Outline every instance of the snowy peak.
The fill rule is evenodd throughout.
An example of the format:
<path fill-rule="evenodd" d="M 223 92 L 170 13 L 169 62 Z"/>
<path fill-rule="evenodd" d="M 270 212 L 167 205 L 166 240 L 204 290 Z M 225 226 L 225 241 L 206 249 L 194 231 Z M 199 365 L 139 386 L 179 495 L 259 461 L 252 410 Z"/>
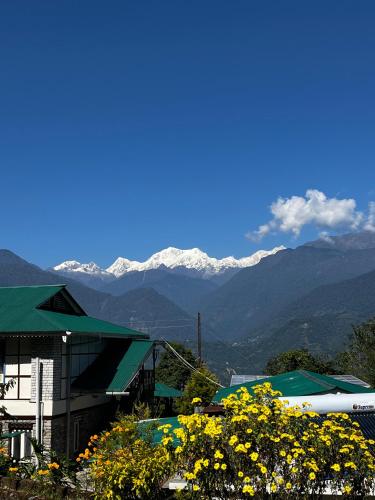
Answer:
<path fill-rule="evenodd" d="M 281 246 L 268 251 L 261 250 L 248 257 L 237 259 L 231 256 L 221 259 L 217 259 L 209 256 L 198 248 L 183 250 L 174 247 L 170 247 L 156 253 L 143 263 L 135 262 L 127 268 L 125 272 L 139 271 L 143 271 L 165 267 L 170 269 L 183 268 L 196 271 L 203 276 L 201 277 L 207 278 L 221 273 L 229 269 L 238 269 L 255 265 L 263 258 L 276 253 L 286 248 Z"/>
<path fill-rule="evenodd" d="M 75 260 L 69 260 L 63 262 L 60 264 L 53 267 L 52 270 L 62 273 L 84 273 L 92 275 L 102 275 L 109 274 L 104 270 L 100 268 L 97 264 L 93 262 L 85 263 L 81 263 Z"/>
<path fill-rule="evenodd" d="M 130 260 L 122 257 L 118 257 L 111 266 L 109 266 L 106 270 L 106 272 L 110 273 L 113 275 L 117 278 L 121 276 L 136 266 L 142 264 L 139 262 Z"/>
<path fill-rule="evenodd" d="M 73 260 L 66 261 L 52 268 L 53 271 L 63 274 L 75 275 L 77 278 L 86 276 L 90 276 L 106 280 L 119 278 L 130 272 L 141 272 L 161 268 L 161 267 L 182 272 L 192 273 L 197 276 L 208 279 L 216 275 L 219 275 L 228 270 L 233 270 L 253 266 L 259 263 L 262 258 L 272 255 L 286 248 L 280 245 L 270 250 L 260 250 L 250 256 L 237 259 L 232 256 L 226 257 L 222 259 L 218 259 L 211 257 L 206 253 L 197 248 L 188 249 L 184 250 L 173 247 L 169 247 L 154 254 L 150 258 L 143 262 L 133 261 L 122 257 L 118 257 L 113 264 L 106 269 L 103 269 L 93 262 L 83 263 Z"/>

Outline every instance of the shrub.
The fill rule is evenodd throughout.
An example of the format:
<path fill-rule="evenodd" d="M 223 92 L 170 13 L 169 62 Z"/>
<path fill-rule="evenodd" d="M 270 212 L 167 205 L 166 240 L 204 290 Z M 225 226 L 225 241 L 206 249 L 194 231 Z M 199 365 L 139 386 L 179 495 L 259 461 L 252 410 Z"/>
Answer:
<path fill-rule="evenodd" d="M 255 396 L 251 396 L 244 387 L 224 400 L 225 414 L 223 418 L 198 414 L 178 417 L 181 427 L 173 431 L 167 426 L 163 428 L 164 435 L 163 442 L 164 447 L 175 455 L 180 470 L 188 482 L 193 496 L 204 499 L 215 497 L 222 499 L 238 498 L 257 495 L 264 499 L 271 492 L 283 496 L 293 495 L 298 498 L 322 494 L 328 482 L 334 493 L 341 492 L 346 495 L 365 495 L 373 485 L 375 465 L 372 449 L 375 441 L 365 439 L 356 422 L 352 422 L 347 414 L 331 413 L 323 420 L 316 412 L 304 411 L 297 407 L 288 408 L 285 403 L 276 398 L 280 393 L 273 391 L 269 383 L 254 388 Z M 179 445 L 172 451 L 172 445 L 177 437 Z"/>
<path fill-rule="evenodd" d="M 206 366 L 201 366 L 198 370 L 193 372 L 185 387 L 182 397 L 177 403 L 177 410 L 183 414 L 189 414 L 193 412 L 195 404 L 193 402 L 194 398 L 199 398 L 200 402 L 204 407 L 211 403 L 213 397 L 217 390 L 217 377 L 211 372 L 210 372 Z"/>
<path fill-rule="evenodd" d="M 138 427 L 136 415 L 124 416 L 112 426 L 111 430 L 91 437 L 88 448 L 76 460 L 81 461 L 88 461 L 89 470 L 94 483 L 95 499 L 116 499 L 120 498 L 133 499 L 157 499 L 161 494 L 163 484 L 172 475 L 172 468 L 171 453 L 164 446 L 153 446 L 151 429 Z"/>

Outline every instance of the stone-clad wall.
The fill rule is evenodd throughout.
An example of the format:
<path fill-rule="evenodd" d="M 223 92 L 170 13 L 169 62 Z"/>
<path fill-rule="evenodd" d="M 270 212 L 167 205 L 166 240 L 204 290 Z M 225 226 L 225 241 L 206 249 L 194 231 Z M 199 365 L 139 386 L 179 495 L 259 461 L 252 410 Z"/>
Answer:
<path fill-rule="evenodd" d="M 86 447 L 90 436 L 103 430 L 108 427 L 109 422 L 113 421 L 115 417 L 116 405 L 115 400 L 106 404 L 80 410 L 72 413 L 71 418 L 70 443 L 70 454 L 73 455 L 83 451 Z M 49 446 L 56 451 L 60 453 L 65 453 L 66 447 L 66 416 L 62 415 L 46 422 L 44 438 L 46 443 L 49 438 Z M 74 422 L 79 420 L 79 437 L 78 450 L 74 450 Z"/>
<path fill-rule="evenodd" d="M 41 364 L 41 399 L 45 401 L 52 400 L 59 400 L 61 396 L 62 346 L 62 336 L 55 337 L 41 337 L 32 339 L 31 348 L 31 354 L 32 358 L 31 363 L 31 401 L 35 403 L 36 391 L 36 386 L 35 382 L 36 372 L 36 366 L 35 359 L 39 356 Z"/>

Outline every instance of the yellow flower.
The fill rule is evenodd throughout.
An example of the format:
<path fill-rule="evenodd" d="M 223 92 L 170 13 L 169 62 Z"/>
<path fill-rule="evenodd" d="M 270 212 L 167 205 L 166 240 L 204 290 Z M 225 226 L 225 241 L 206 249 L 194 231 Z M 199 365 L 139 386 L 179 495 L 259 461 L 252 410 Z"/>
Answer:
<path fill-rule="evenodd" d="M 198 491 L 200 489 L 198 485 L 194 484 L 193 487 L 193 491 Z"/>
<path fill-rule="evenodd" d="M 9 467 L 9 471 L 12 472 L 17 472 L 18 471 L 18 467 Z"/>
<path fill-rule="evenodd" d="M 240 471 L 238 473 L 238 477 L 242 478 L 244 474 L 242 473 L 244 472 Z"/>
<path fill-rule="evenodd" d="M 232 435 L 228 442 L 230 446 L 233 446 L 237 441 L 238 443 L 238 437 L 236 435 Z"/>
<path fill-rule="evenodd" d="M 275 483 L 274 482 L 271 486 L 271 490 L 272 492 L 276 492 L 277 491 L 277 487 Z"/>
<path fill-rule="evenodd" d="M 343 493 L 348 493 L 348 494 L 352 491 L 352 487 L 348 486 L 350 485 L 345 485 L 343 489 Z"/>
<path fill-rule="evenodd" d="M 46 470 L 41 469 L 39 470 L 38 471 L 38 475 L 45 475 L 49 474 L 49 470 L 48 469 Z"/>
<path fill-rule="evenodd" d="M 234 451 L 237 453 L 247 453 L 247 449 L 246 449 L 245 445 L 244 445 L 240 443 L 240 444 L 237 445 Z"/>
<path fill-rule="evenodd" d="M 192 399 L 192 404 L 202 403 L 202 402 L 201 398 L 197 397 L 196 397 Z"/>
<path fill-rule="evenodd" d="M 221 450 L 216 450 L 214 456 L 215 459 L 221 459 L 225 456 L 219 451 Z"/>
<path fill-rule="evenodd" d="M 190 472 L 186 473 L 185 472 L 185 477 L 187 480 L 191 480 L 196 478 L 196 475 L 193 473 L 188 473 Z"/>
<path fill-rule="evenodd" d="M 288 490 L 292 488 L 292 484 L 289 482 L 287 482 L 285 486 Z"/>
<path fill-rule="evenodd" d="M 257 460 L 259 456 L 260 455 L 256 452 L 252 452 L 254 453 L 251 453 L 250 457 L 252 461 L 257 461 Z"/>
<path fill-rule="evenodd" d="M 314 472 L 310 472 L 309 475 L 309 479 L 311 480 L 315 480 L 316 478 L 316 476 Z"/>
<path fill-rule="evenodd" d="M 337 464 L 332 465 L 331 468 L 332 469 L 337 472 L 339 472 L 341 469 L 340 465 L 336 463 Z"/>
<path fill-rule="evenodd" d="M 220 468 L 220 463 L 217 463 L 217 461 L 214 465 L 214 469 L 217 470 Z"/>
<path fill-rule="evenodd" d="M 226 470 L 227 468 L 227 466 L 224 462 L 222 465 L 221 463 L 221 468 L 222 470 Z"/>
<path fill-rule="evenodd" d="M 252 486 L 248 485 L 245 485 L 243 488 L 243 493 L 247 493 L 251 496 L 254 496 L 255 494 L 255 492 Z"/>
<path fill-rule="evenodd" d="M 53 469 L 59 469 L 60 465 L 55 462 L 51 463 L 47 464 L 47 465 L 50 470 Z"/>

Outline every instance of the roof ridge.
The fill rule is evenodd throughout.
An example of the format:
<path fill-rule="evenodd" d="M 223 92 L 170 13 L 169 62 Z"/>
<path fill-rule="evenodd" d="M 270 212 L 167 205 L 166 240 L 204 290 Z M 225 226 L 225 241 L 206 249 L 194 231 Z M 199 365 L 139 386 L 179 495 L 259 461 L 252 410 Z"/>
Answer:
<path fill-rule="evenodd" d="M 37 288 L 56 287 L 64 287 L 64 288 L 68 285 L 66 284 L 42 284 L 38 285 L 25 285 L 5 286 L 0 286 L 0 290 L 2 289 L 6 289 L 25 288 Z"/>
<path fill-rule="evenodd" d="M 330 383 L 326 380 L 319 378 L 321 377 L 325 377 L 324 375 L 313 372 L 311 372 L 307 370 L 296 370 L 299 372 L 308 379 L 326 387 L 330 389 L 336 387 L 336 384 L 332 384 Z M 318 375 L 318 377 L 315 376 Z"/>

